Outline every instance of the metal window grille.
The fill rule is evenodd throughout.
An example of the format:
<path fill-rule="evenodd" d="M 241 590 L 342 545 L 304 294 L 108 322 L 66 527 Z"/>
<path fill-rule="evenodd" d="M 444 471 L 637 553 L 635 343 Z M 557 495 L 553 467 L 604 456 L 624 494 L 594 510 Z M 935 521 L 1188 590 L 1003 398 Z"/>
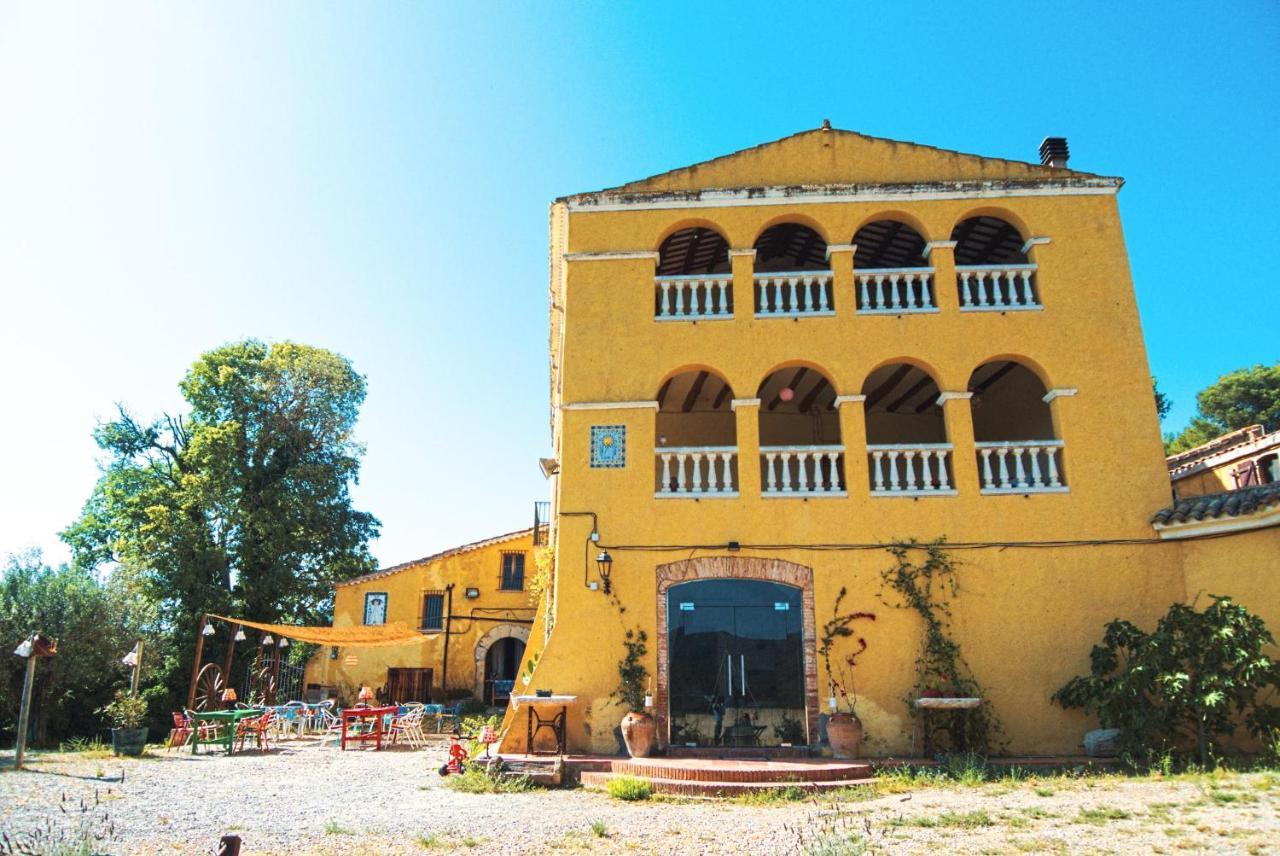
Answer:
<path fill-rule="evenodd" d="M 502 567 L 500 585 L 501 590 L 523 591 L 525 556 L 523 552 L 510 552 L 502 554 Z"/>
<path fill-rule="evenodd" d="M 444 622 L 444 594 L 431 593 L 423 595 L 423 612 L 421 626 L 421 630 L 442 630 Z"/>

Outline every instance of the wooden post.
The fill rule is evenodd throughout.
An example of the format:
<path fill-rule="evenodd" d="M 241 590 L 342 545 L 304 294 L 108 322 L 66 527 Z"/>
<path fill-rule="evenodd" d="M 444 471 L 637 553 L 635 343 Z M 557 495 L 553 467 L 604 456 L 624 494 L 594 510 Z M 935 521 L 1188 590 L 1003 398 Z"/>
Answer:
<path fill-rule="evenodd" d="M 28 655 L 24 685 L 20 706 L 17 739 L 15 754 L 15 770 L 21 769 L 26 747 L 31 699 L 37 658 L 34 651 Z"/>
<path fill-rule="evenodd" d="M 202 613 L 197 630 L 195 649 L 186 707 L 189 710 L 194 709 L 197 677 L 200 670 L 203 653 L 204 629 L 208 621 L 207 615 Z"/>
<path fill-rule="evenodd" d="M 452 610 L 452 593 L 454 584 L 450 583 L 446 587 L 446 600 L 444 620 L 444 645 L 441 687 L 442 693 L 442 702 L 448 702 L 447 678 L 448 674 L 448 659 Z"/>
<path fill-rule="evenodd" d="M 231 632 L 227 647 L 223 670 L 224 689 L 232 687 L 232 670 L 236 646 L 236 635 L 242 630 L 243 625 L 237 624 Z"/>
<path fill-rule="evenodd" d="M 140 681 L 140 675 L 144 644 L 142 640 L 139 640 L 135 650 L 135 661 L 133 667 L 133 673 L 131 683 L 131 695 L 137 695 Z"/>
<path fill-rule="evenodd" d="M 266 688 L 264 703 L 268 705 L 274 705 L 276 701 L 275 695 L 278 688 L 278 683 L 281 658 L 281 653 L 280 642 L 284 637 L 276 640 L 274 655 L 272 659 L 271 670 L 271 677 Z"/>

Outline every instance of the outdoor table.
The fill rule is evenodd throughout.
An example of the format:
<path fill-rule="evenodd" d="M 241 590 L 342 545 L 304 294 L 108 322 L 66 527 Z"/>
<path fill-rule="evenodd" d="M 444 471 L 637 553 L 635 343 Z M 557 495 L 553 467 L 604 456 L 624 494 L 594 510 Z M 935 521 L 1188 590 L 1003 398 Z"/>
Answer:
<path fill-rule="evenodd" d="M 380 751 L 385 726 L 384 721 L 386 717 L 395 715 L 398 709 L 396 705 L 381 707 L 355 708 L 344 709 L 341 713 L 341 749 L 345 751 L 348 741 L 359 742 L 374 740 L 376 749 Z M 372 718 L 372 729 L 364 733 L 356 733 L 348 728 L 350 722 Z"/>
<path fill-rule="evenodd" d="M 197 711 L 191 712 L 193 729 L 190 742 L 193 756 L 197 752 L 200 741 L 200 723 L 213 723 L 223 727 L 224 735 L 213 740 L 205 741 L 214 743 L 225 742 L 227 755 L 232 755 L 238 722 L 245 719 L 261 716 L 264 710 L 251 708 L 221 710 Z"/>
<path fill-rule="evenodd" d="M 527 705 L 527 754 L 555 754 L 564 755 L 566 750 L 567 705 L 577 700 L 575 695 L 552 695 L 548 696 L 526 695 L 514 695 L 509 698 L 516 711 L 522 703 Z M 533 737 L 544 728 L 549 728 L 556 737 L 557 749 L 552 752 L 539 752 L 534 749 Z M 549 717 L 544 717 L 536 710 L 540 707 L 560 708 L 558 712 L 553 712 Z"/>
<path fill-rule="evenodd" d="M 924 757 L 933 758 L 935 732 L 946 731 L 952 738 L 953 748 L 960 751 L 967 750 L 963 737 L 964 733 L 962 728 L 956 729 L 956 717 L 964 717 L 968 712 L 981 704 L 981 699 L 974 697 L 922 697 L 915 700 L 914 705 L 921 713 L 921 727 Z M 946 719 L 944 723 L 935 722 L 934 719 Z"/>

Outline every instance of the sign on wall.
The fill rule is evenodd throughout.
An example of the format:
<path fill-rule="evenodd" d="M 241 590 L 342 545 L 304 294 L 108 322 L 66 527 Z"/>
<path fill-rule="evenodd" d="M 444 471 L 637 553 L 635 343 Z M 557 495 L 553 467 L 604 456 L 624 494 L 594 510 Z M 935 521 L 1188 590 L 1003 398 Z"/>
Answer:
<path fill-rule="evenodd" d="M 625 451 L 626 429 L 624 425 L 612 425 L 608 426 L 591 426 L 591 447 L 590 467 L 595 468 L 620 468 L 625 466 Z"/>

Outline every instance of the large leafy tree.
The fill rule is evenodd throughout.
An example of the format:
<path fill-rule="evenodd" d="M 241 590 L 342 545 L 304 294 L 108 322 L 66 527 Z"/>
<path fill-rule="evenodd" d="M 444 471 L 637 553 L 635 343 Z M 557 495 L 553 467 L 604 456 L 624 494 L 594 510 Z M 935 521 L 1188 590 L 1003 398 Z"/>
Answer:
<path fill-rule="evenodd" d="M 1262 424 L 1269 430 L 1280 428 L 1280 363 L 1271 366 L 1257 365 L 1227 373 L 1197 395 L 1197 414 L 1179 435 L 1166 437 L 1166 452 L 1172 454 L 1183 451 L 1209 441 L 1222 434 L 1254 424 Z"/>
<path fill-rule="evenodd" d="M 200 611 L 230 612 L 255 620 L 316 621 L 329 611 L 334 583 L 374 568 L 367 544 L 380 525 L 373 515 L 354 509 L 348 488 L 357 480 L 363 447 L 353 439 L 353 430 L 366 390 L 364 378 L 341 355 L 305 345 L 247 340 L 208 351 L 195 362 L 179 385 L 190 411 L 145 423 L 121 406 L 117 419 L 98 426 L 94 436 L 106 455 L 101 476 L 79 519 L 62 534 L 79 569 L 92 569 L 109 563 L 139 580 L 160 608 L 160 620 L 184 643 L 191 639 Z M 170 685 L 176 690 L 182 681 L 171 676 Z"/>

